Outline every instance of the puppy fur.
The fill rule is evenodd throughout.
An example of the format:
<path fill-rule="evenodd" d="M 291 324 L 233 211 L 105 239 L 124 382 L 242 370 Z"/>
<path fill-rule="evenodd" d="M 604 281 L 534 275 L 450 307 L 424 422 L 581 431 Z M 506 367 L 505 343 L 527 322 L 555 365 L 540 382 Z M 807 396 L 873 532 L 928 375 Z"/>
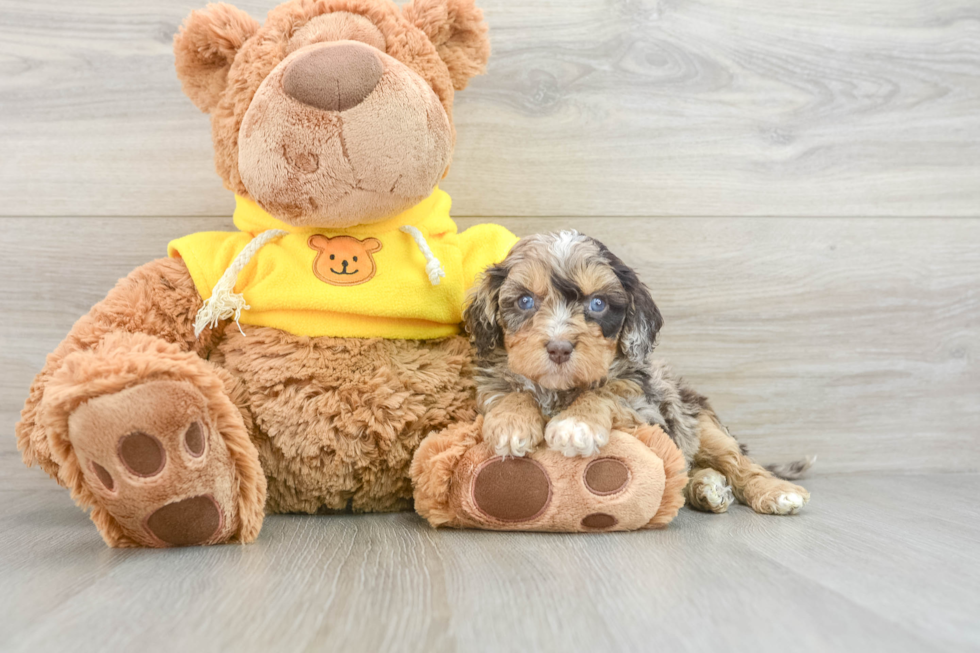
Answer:
<path fill-rule="evenodd" d="M 628 429 L 642 423 L 660 425 L 683 452 L 692 474 L 685 495 L 692 508 L 723 513 L 735 497 L 760 513 L 793 514 L 810 499 L 806 490 L 783 479 L 798 477 L 809 465 L 809 460 L 768 470 L 748 459 L 746 451 L 717 419 L 706 398 L 685 384 L 663 362 L 650 359 L 664 321 L 648 290 L 633 270 L 600 242 L 571 230 L 523 238 L 502 263 L 487 270 L 469 299 L 463 319 L 477 352 L 477 403 L 484 416 L 483 437 L 502 455 L 523 456 L 543 443 L 572 457 L 598 454 L 614 429 Z"/>

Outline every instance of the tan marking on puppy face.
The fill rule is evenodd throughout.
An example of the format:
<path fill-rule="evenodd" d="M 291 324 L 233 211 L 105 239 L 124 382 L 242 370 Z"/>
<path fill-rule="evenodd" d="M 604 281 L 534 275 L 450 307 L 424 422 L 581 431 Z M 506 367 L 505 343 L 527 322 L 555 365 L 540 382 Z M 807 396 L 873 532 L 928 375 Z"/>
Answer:
<path fill-rule="evenodd" d="M 308 246 L 318 252 L 313 265 L 314 273 L 322 282 L 338 286 L 350 286 L 362 284 L 370 280 L 376 275 L 377 267 L 372 254 L 382 249 L 382 243 L 374 238 L 368 238 L 362 241 L 350 236 L 339 236 L 330 238 L 317 234 L 309 237 Z"/>
<path fill-rule="evenodd" d="M 600 262 L 599 251 L 590 241 L 580 240 L 570 245 L 557 240 L 551 247 L 532 239 L 515 252 L 508 274 L 499 291 L 499 308 L 509 368 L 548 389 L 563 390 L 585 386 L 605 378 L 617 352 L 617 341 L 624 317 L 627 298 L 622 286 L 608 265 Z M 572 350 L 566 361 L 557 359 L 548 349 L 554 343 L 571 343 Z"/>
<path fill-rule="evenodd" d="M 585 387 L 606 377 L 616 353 L 616 339 L 604 339 L 599 328 L 582 324 L 581 318 L 569 320 L 559 337 L 572 343 L 574 349 L 568 361 L 560 364 L 553 363 L 547 350 L 548 343 L 555 339 L 548 337 L 549 328 L 553 325 L 546 323 L 542 329 L 541 318 L 536 317 L 528 326 L 524 326 L 514 333 L 506 333 L 504 339 L 508 354 L 508 364 L 511 369 L 545 388 L 557 390 L 566 390 L 577 387 Z"/>

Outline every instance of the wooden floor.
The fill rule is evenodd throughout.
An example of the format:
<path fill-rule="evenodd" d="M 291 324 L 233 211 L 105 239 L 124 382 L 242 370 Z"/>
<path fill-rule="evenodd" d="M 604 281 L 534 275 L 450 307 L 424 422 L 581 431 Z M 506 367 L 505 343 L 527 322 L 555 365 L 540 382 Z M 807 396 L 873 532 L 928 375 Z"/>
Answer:
<path fill-rule="evenodd" d="M 980 199 L 980 5 L 974 0 L 563 0 L 478 0 L 489 22 L 493 51 L 487 73 L 455 96 L 454 115 L 458 141 L 445 189 L 455 198 L 455 216 L 976 216 Z M 209 122 L 182 94 L 173 68 L 172 37 L 182 19 L 207 0 L 0 0 L 0 211 L 0 215 L 227 216 L 233 205 L 214 172 Z M 281 0 L 235 0 L 235 4 L 260 20 Z"/>
<path fill-rule="evenodd" d="M 277 516 L 269 518 L 255 545 L 167 550 L 110 550 L 63 490 L 3 491 L 0 509 L 0 650 L 7 651 L 396 651 L 842 651 L 976 650 L 980 645 L 980 503 L 980 474 L 941 475 L 828 475 L 808 481 L 814 500 L 800 516 L 781 518 L 759 516 L 740 506 L 719 517 L 684 510 L 667 531 L 603 535 L 513 534 L 430 530 L 415 514 L 342 517 Z"/>

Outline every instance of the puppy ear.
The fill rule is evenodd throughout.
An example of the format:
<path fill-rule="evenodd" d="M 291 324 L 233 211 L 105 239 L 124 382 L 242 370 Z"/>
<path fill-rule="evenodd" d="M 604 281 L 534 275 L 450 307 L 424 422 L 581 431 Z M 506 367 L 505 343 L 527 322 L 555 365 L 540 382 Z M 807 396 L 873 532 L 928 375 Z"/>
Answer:
<path fill-rule="evenodd" d="M 486 269 L 480 282 L 472 292 L 463 314 L 466 329 L 480 357 L 486 357 L 503 343 L 503 331 L 498 321 L 499 307 L 499 291 L 509 271 L 502 264 Z"/>
<path fill-rule="evenodd" d="M 259 23 L 243 11 L 227 4 L 210 4 L 205 9 L 194 11 L 187 17 L 173 40 L 177 74 L 185 93 L 201 111 L 208 113 L 217 103 L 226 86 L 228 70 L 238 51 L 247 39 L 256 33 L 260 27 Z"/>
<path fill-rule="evenodd" d="M 490 44 L 482 11 L 475 6 L 473 0 L 413 0 L 401 9 L 405 18 L 425 33 L 435 46 L 440 57 L 447 65 L 455 90 L 463 90 L 473 76 L 484 73 L 490 51 Z"/>
<path fill-rule="evenodd" d="M 617 257 L 607 251 L 611 266 L 629 298 L 629 302 L 619 340 L 619 349 L 629 360 L 636 364 L 643 364 L 656 345 L 658 332 L 664 324 L 664 320 L 647 287 L 640 280 L 634 271 Z"/>

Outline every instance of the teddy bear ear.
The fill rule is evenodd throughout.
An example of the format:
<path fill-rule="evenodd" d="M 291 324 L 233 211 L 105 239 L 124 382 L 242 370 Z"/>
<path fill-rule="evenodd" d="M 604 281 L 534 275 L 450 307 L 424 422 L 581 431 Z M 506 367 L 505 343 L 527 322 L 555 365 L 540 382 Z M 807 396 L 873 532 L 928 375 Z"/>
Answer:
<path fill-rule="evenodd" d="M 228 71 L 239 49 L 260 28 L 260 24 L 245 12 L 230 5 L 221 3 L 208 5 L 205 9 L 194 11 L 187 17 L 173 40 L 177 74 L 185 93 L 201 111 L 208 113 L 216 104 L 226 85 Z"/>
<path fill-rule="evenodd" d="M 455 90 L 464 90 L 470 78 L 484 72 L 490 52 L 490 45 L 487 33 L 488 29 L 481 10 L 475 6 L 473 0 L 412 0 L 401 9 L 405 18 L 424 32 L 436 47 L 438 54 L 448 67 Z"/>

